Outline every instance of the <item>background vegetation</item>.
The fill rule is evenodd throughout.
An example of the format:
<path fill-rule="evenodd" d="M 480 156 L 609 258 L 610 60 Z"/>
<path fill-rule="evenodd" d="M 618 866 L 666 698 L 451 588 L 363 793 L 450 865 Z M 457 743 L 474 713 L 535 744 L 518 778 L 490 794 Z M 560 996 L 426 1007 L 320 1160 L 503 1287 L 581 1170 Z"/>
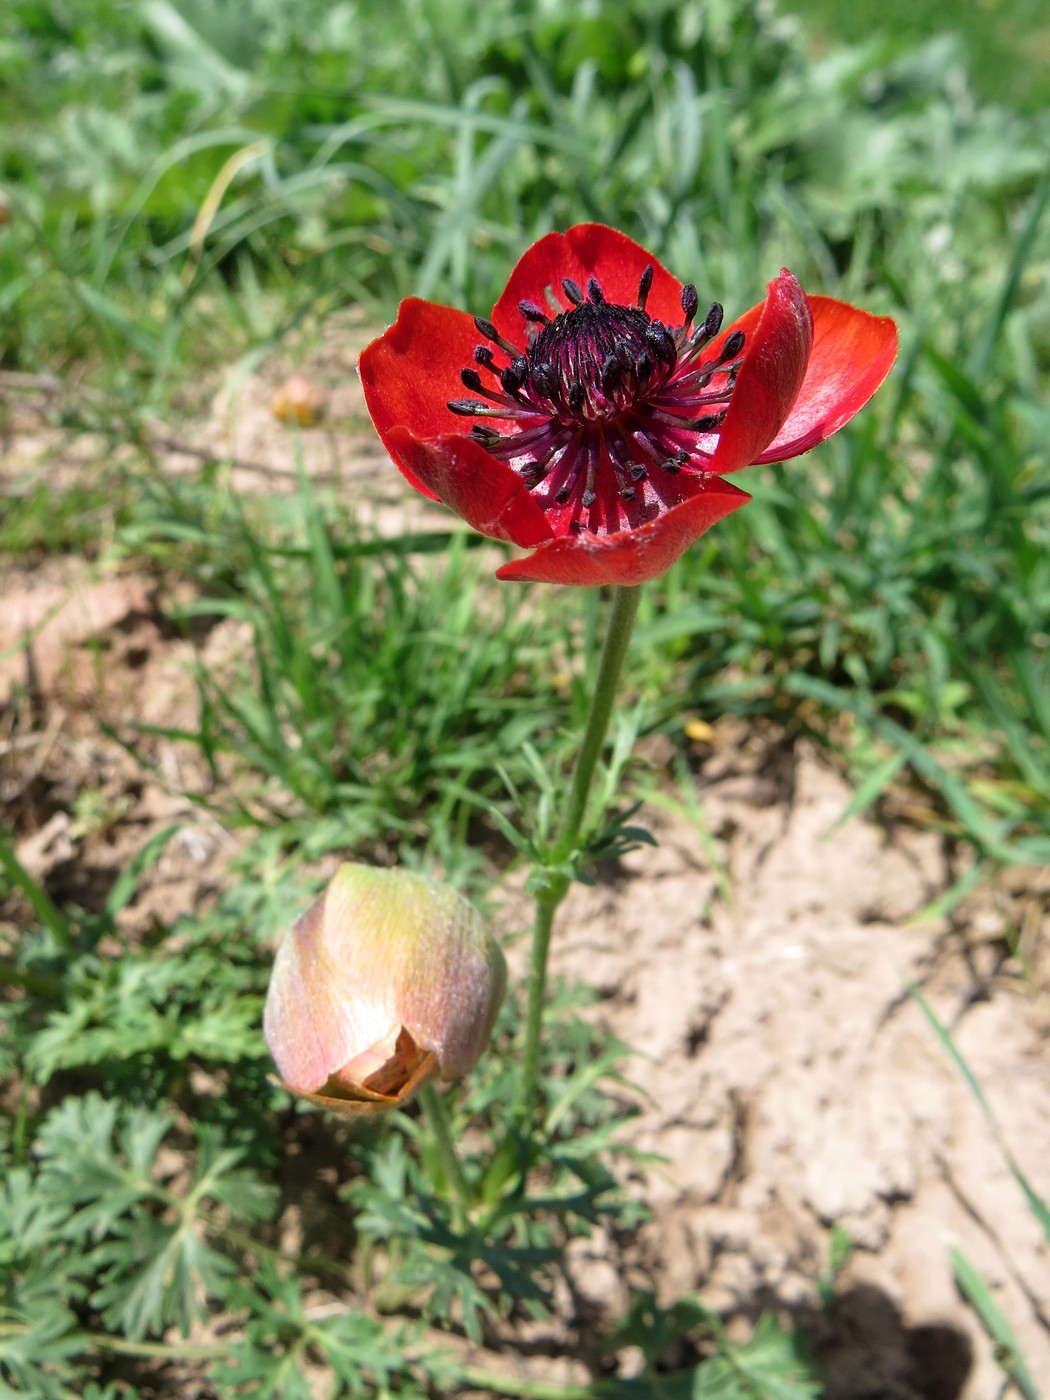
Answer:
<path fill-rule="evenodd" d="M 156 465 L 157 426 L 193 414 L 232 361 L 246 365 L 355 304 L 380 326 L 409 291 L 486 312 L 517 255 L 542 231 L 591 218 L 620 226 L 733 312 L 757 300 L 767 276 L 788 264 L 804 283 L 899 319 L 901 365 L 870 411 L 811 461 L 748 474 L 757 501 L 712 532 L 646 599 L 632 659 L 642 729 L 668 734 L 686 771 L 683 720 L 733 711 L 812 733 L 838 751 L 857 779 L 854 811 L 905 785 L 961 852 L 958 897 L 996 868 L 1050 858 L 1050 463 L 1050 259 L 1047 85 L 1032 6 L 959 7 L 964 36 L 940 35 L 945 10 L 909 4 L 890 30 L 861 27 L 865 7 L 803 6 L 805 23 L 751 0 L 487 0 L 357 0 L 11 0 L 0 20 L 0 377 L 9 406 L 19 374 L 57 378 L 56 422 L 124 447 L 119 463 L 64 497 L 24 483 L 0 502 L 0 546 L 11 560 L 62 550 L 130 558 L 190 603 L 183 628 L 233 615 L 247 623 L 252 645 L 233 684 L 200 671 L 200 727 L 186 735 L 217 781 L 198 796 L 224 822 L 253 833 L 238 874 L 212 908 L 129 945 L 118 920 L 167 833 L 91 908 L 53 900 L 0 841 L 9 935 L 1 969 L 0 1062 L 10 1079 L 0 1140 L 0 1388 L 19 1395 L 152 1395 L 204 1374 L 218 1394 L 301 1395 L 304 1359 L 327 1368 L 338 1395 L 449 1393 L 470 1378 L 422 1339 L 424 1322 L 453 1315 L 475 1336 L 486 1313 L 544 1309 L 564 1238 L 620 1204 L 606 1188 L 613 1106 L 584 1069 L 616 1054 L 591 1045 L 567 1004 L 551 1041 L 551 1178 L 565 1191 L 552 1225 L 502 1192 L 507 1176 L 480 1145 L 472 1170 L 493 1201 L 486 1240 L 456 1238 L 410 1116 L 358 1143 L 321 1215 L 354 1198 L 361 1259 L 385 1248 L 391 1294 L 425 1299 L 409 1323 L 350 1308 L 319 1323 L 302 1300 L 307 1286 L 362 1300 L 368 1268 L 282 1254 L 276 1168 L 290 1141 L 324 1137 L 271 1096 L 258 1024 L 269 942 L 311 887 L 309 861 L 329 851 L 441 865 L 478 893 L 508 856 L 500 834 L 513 786 L 534 782 L 529 745 L 556 754 L 572 730 L 601 600 L 590 596 L 579 628 L 554 590 L 497 591 L 462 534 L 378 544 L 355 521 L 352 503 L 302 487 L 292 502 L 237 502 L 214 468 L 171 480 Z M 658 1374 L 668 1334 L 693 1339 L 697 1359 L 676 1395 L 814 1394 L 791 1338 L 769 1322 L 740 1353 L 699 1310 L 660 1318 L 640 1303 L 624 1334 Z M 457 1113 L 483 1127 L 498 1118 L 504 1059 L 496 1053 Z M 224 1093 L 201 1092 L 195 1069 L 219 1078 Z M 205 1340 L 170 1341 L 209 1317 Z M 167 1176 L 157 1156 L 173 1150 L 183 1168 Z M 475 627 L 477 586 L 493 625 Z M 487 1248 L 484 1286 L 471 1262 Z"/>

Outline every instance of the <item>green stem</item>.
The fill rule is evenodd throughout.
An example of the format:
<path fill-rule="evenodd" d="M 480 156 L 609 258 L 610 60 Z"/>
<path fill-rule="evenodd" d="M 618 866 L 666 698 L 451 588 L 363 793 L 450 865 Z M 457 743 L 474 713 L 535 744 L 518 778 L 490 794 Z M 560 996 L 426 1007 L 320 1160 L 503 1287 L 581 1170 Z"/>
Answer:
<path fill-rule="evenodd" d="M 217 1358 L 229 1354 L 230 1346 L 227 1342 L 195 1344 L 188 1343 L 172 1344 L 132 1341 L 116 1335 L 87 1331 L 73 1334 L 73 1340 L 81 1342 L 88 1348 L 125 1356 L 168 1361 L 182 1361 Z"/>
<path fill-rule="evenodd" d="M 569 884 L 567 880 L 553 885 L 548 894 L 537 899 L 527 987 L 527 1005 L 521 1093 L 521 1115 L 525 1131 L 530 1134 L 536 1114 L 542 1033 L 542 1021 L 545 996 L 548 958 L 555 914 Z"/>
<path fill-rule="evenodd" d="M 19 987 L 39 998 L 51 1002 L 57 1002 L 61 999 L 62 981 L 57 977 L 32 973 L 18 967 L 7 959 L 0 959 L 0 985 L 5 985 Z"/>
<path fill-rule="evenodd" d="M 457 1229 L 464 1229 L 468 1222 L 471 1199 L 471 1193 L 451 1133 L 444 1099 L 430 1083 L 424 1083 L 419 1090 L 419 1097 L 438 1151 L 444 1171 L 452 1191 L 453 1223 Z"/>
<path fill-rule="evenodd" d="M 75 950 L 75 941 L 66 920 L 40 884 L 34 880 L 18 860 L 13 847 L 0 835 L 0 868 L 12 886 L 20 889 L 32 908 L 35 915 L 52 933 L 59 945 L 68 951 Z"/>
<path fill-rule="evenodd" d="M 603 649 L 581 744 L 577 755 L 565 810 L 557 829 L 547 863 L 551 867 L 549 881 L 537 900 L 527 988 L 527 1002 L 520 1110 L 526 1133 L 531 1135 L 536 1115 L 548 957 L 556 910 L 569 890 L 570 876 L 559 869 L 577 847 L 582 831 L 592 784 L 605 739 L 640 599 L 640 586 L 622 586 L 615 590 Z"/>
<path fill-rule="evenodd" d="M 554 1382 L 531 1380 L 515 1376 L 500 1376 L 468 1366 L 462 1373 L 462 1382 L 471 1388 L 495 1395 L 515 1397 L 519 1400 L 593 1400 L 602 1393 L 601 1385 L 566 1385 Z"/>
<path fill-rule="evenodd" d="M 607 631 L 583 736 L 574 769 L 568 804 L 559 829 L 552 854 L 552 865 L 561 862 L 572 852 L 580 835 L 594 773 L 603 747 L 641 596 L 639 586 L 622 586 L 615 589 Z"/>

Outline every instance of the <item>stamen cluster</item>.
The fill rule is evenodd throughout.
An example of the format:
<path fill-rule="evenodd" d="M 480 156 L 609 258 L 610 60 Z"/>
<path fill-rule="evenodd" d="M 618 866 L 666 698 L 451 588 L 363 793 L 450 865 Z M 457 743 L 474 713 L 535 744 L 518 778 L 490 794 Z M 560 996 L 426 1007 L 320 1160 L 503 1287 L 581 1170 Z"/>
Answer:
<path fill-rule="evenodd" d="M 477 316 L 473 324 L 488 342 L 474 349 L 475 366 L 461 371 L 462 384 L 476 397 L 451 400 L 447 406 L 455 414 L 498 421 L 509 426 L 498 430 L 492 422 L 474 424 L 471 435 L 488 451 L 515 469 L 543 506 L 569 507 L 574 528 L 616 528 L 620 512 L 610 495 L 632 504 L 653 470 L 673 477 L 684 468 L 702 474 L 715 446 L 711 438 L 722 424 L 741 361 L 744 333 L 731 333 L 715 356 L 703 356 L 722 326 L 723 307 L 714 302 L 700 324 L 695 323 L 699 300 L 695 286 L 688 284 L 681 289 L 682 323 L 673 327 L 649 316 L 645 308 L 654 277 L 651 263 L 641 275 L 635 305 L 609 304 L 596 277 L 588 278 L 586 293 L 569 277 L 560 283 L 568 307 L 563 307 L 548 287 L 549 313 L 531 300 L 517 304 L 526 324 L 524 350 L 502 336 L 492 322 Z"/>

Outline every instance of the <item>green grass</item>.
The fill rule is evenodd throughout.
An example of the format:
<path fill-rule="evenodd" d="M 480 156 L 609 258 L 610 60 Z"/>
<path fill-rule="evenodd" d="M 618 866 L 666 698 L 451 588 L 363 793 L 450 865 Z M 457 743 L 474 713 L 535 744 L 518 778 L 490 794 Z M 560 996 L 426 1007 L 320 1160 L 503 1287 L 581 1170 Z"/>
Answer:
<path fill-rule="evenodd" d="M 1041 0 L 983 0 L 979 3 L 946 5 L 935 0 L 794 0 L 788 8 L 803 17 L 810 31 L 825 44 L 837 41 L 861 42 L 874 36 L 889 37 L 901 51 L 921 45 L 930 35 L 945 31 L 956 40 L 955 52 L 945 52 L 941 62 L 971 77 L 976 91 L 985 99 L 1035 112 L 1050 99 L 1048 60 L 1050 56 L 1050 21 Z"/>
<path fill-rule="evenodd" d="M 195 798 L 252 840 L 215 905 L 127 944 L 119 914 L 171 833 L 163 831 L 96 909 L 57 903 L 0 842 L 10 932 L 0 964 L 0 1057 L 15 1108 L 1 1123 L 0 1380 L 18 1395 L 144 1395 L 168 1365 L 294 1400 L 297 1356 L 324 1366 L 342 1395 L 450 1393 L 467 1379 L 417 1327 L 352 1308 L 318 1320 L 310 1291 L 356 1300 L 361 1286 L 326 1234 L 436 1317 L 545 1308 L 545 1284 L 568 1237 L 621 1210 L 608 1176 L 618 1048 L 603 1045 L 559 1002 L 546 1070 L 560 1129 L 545 1144 L 562 1198 L 552 1218 L 513 1193 L 514 1147 L 500 1147 L 515 1008 L 455 1121 L 474 1134 L 469 1173 L 491 1212 L 487 1286 L 470 1269 L 485 1241 L 457 1236 L 415 1119 L 346 1141 L 270 1096 L 257 1023 L 272 936 L 308 898 L 326 853 L 440 866 L 477 894 L 512 857 L 505 827 L 537 761 L 569 756 L 604 602 L 597 596 L 495 585 L 491 558 L 454 523 L 439 535 L 378 541 L 348 502 L 301 487 L 283 502 L 231 500 L 218 464 L 166 481 L 149 452 L 153 422 L 199 409 L 218 369 L 252 362 L 359 301 L 379 325 L 409 291 L 487 312 L 517 254 L 547 228 L 595 218 L 623 227 L 734 315 L 784 263 L 808 286 L 896 316 L 903 334 L 900 366 L 870 409 L 818 454 L 740 478 L 757 500 L 715 530 L 645 597 L 629 668 L 642 726 L 671 735 L 687 778 L 683 716 L 754 715 L 836 747 L 855 780 L 855 812 L 910 784 L 960 853 L 961 892 L 1000 867 L 1050 858 L 1050 496 L 1048 122 L 1027 4 L 960 10 L 984 103 L 973 96 L 957 42 L 938 38 L 942 12 L 879 5 L 880 32 L 864 10 L 819 8 L 820 46 L 758 4 L 687 0 L 464 4 L 158 0 L 16 0 L 0 14 L 0 184 L 11 205 L 0 235 L 0 370 L 64 379 L 51 421 L 122 449 L 121 466 L 56 498 L 44 480 L 3 498 L 0 547 L 15 566 L 55 550 L 119 557 L 193 600 L 172 621 L 193 636 L 225 618 L 241 625 L 226 663 L 198 671 L 201 723 L 189 734 L 209 777 Z M 638 1346 L 667 1394 L 803 1397 L 813 1392 L 792 1337 L 770 1322 L 741 1350 L 699 1308 L 638 1298 L 608 1347 Z M 322 1223 L 300 1260 L 283 1253 L 270 1186 L 288 1147 L 332 1163 L 366 1241 L 342 1238 L 347 1206 L 315 1182 L 304 1215 Z M 1032 1385 L 1009 1328 L 962 1259 L 958 1277 L 1018 1385 Z M 201 1313 L 235 1333 L 202 1349 L 170 1338 Z M 704 1359 L 668 1381 L 658 1369 L 668 1341 Z M 117 737 L 147 760 L 156 736 L 118 726 Z"/>
<path fill-rule="evenodd" d="M 736 698 L 713 686 L 708 701 L 792 708 L 801 699 L 855 716 L 855 757 L 869 797 L 902 759 L 944 804 L 947 825 L 993 861 L 1042 858 L 1045 838 L 1046 644 L 1045 410 L 1039 408 L 1050 353 L 1044 170 L 1048 122 L 973 103 L 945 43 L 876 38 L 812 57 L 792 23 L 767 24 L 751 6 L 617 7 L 592 24 L 557 5 L 514 20 L 497 6 L 454 26 L 420 3 L 411 38 L 378 9 L 301 8 L 294 19 L 258 0 L 250 26 L 233 6 L 82 6 L 74 22 L 55 7 L 27 0 L 7 13 L 0 61 L 10 117 L 0 159 L 16 207 L 0 251 L 7 275 L 0 305 L 4 366 L 53 370 L 87 356 L 88 379 L 64 416 L 136 439 L 145 413 L 171 405 L 201 367 L 271 344 L 345 300 L 363 298 L 379 320 L 409 290 L 487 309 L 518 251 L 542 228 L 591 216 L 619 224 L 734 310 L 758 298 L 764 278 L 785 261 L 809 284 L 897 315 L 904 349 L 895 382 L 847 439 L 759 481 L 760 503 L 726 525 L 668 587 L 701 613 L 660 628 L 675 658 L 690 650 L 689 634 L 726 635 L 695 664 L 708 676 L 734 660 L 752 674 Z M 24 539 L 42 528 L 31 498 L 17 509 Z M 54 76 L 45 98 L 36 73 Z"/>
<path fill-rule="evenodd" d="M 227 581 L 222 596 L 202 597 L 182 618 L 232 619 L 245 625 L 251 640 L 219 671 L 200 667 L 201 728 L 191 736 L 206 758 L 214 780 L 214 803 L 228 820 L 276 830 L 282 842 L 311 857 L 330 849 L 365 851 L 374 859 L 435 860 L 448 869 L 470 868 L 470 827 L 487 801 L 506 796 L 505 777 L 520 779 L 523 746 L 552 747 L 565 708 L 546 682 L 556 632 L 548 627 L 547 609 L 525 612 L 507 591 L 479 604 L 479 580 L 492 566 L 479 562 L 465 534 L 384 541 L 367 538 L 348 513 L 339 509 L 330 522 L 304 480 L 287 522 L 268 537 L 238 511 L 230 557 L 242 556 L 244 573 Z"/>

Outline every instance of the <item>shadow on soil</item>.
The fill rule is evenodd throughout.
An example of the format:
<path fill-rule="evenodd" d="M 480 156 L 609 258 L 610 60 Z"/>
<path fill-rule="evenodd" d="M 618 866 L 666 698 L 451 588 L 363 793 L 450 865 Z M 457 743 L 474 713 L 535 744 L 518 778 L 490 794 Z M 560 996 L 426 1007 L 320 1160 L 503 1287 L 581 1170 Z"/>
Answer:
<path fill-rule="evenodd" d="M 957 1327 L 942 1321 L 909 1325 L 896 1304 L 882 1290 L 870 1284 L 857 1284 L 843 1291 L 827 1309 L 811 1305 L 793 1309 L 796 1322 L 809 1341 L 824 1390 L 822 1400 L 961 1400 L 974 1363 L 972 1340 Z"/>

